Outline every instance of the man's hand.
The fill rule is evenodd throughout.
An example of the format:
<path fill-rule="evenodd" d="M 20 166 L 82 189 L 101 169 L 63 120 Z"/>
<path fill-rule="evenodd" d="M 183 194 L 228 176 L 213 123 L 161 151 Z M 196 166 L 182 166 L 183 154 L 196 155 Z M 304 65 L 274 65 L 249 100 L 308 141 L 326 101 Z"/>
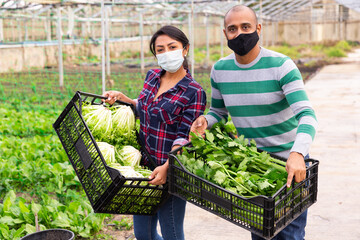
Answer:
<path fill-rule="evenodd" d="M 207 127 L 207 121 L 205 117 L 203 116 L 199 116 L 193 123 L 191 127 L 190 132 L 193 132 L 199 135 L 201 135 L 205 134 L 205 131 Z M 190 136 L 191 138 L 191 135 Z"/>
<path fill-rule="evenodd" d="M 303 181 L 306 177 L 306 168 L 304 158 L 302 154 L 295 152 L 291 152 L 286 164 L 286 170 L 288 173 L 287 183 L 287 187 L 290 187 L 293 178 L 295 175 L 295 182 L 299 182 Z"/>

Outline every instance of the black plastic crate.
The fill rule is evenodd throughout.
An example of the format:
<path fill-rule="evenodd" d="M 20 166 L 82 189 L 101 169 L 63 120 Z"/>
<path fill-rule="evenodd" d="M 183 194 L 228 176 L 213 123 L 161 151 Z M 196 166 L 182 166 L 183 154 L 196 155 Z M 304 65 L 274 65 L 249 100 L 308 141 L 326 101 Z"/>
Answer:
<path fill-rule="evenodd" d="M 67 154 L 70 161 L 80 181 L 95 212 L 100 213 L 143 215 L 154 215 L 158 209 L 169 195 L 167 184 L 157 186 L 148 184 L 149 179 L 145 178 L 126 178 L 117 170 L 108 166 L 107 165 L 91 133 L 82 116 L 82 103 L 87 102 L 91 104 L 103 104 L 101 100 L 106 98 L 102 96 L 80 92 L 76 92 L 74 96 L 53 125 Z M 138 137 L 138 142 L 141 147 L 142 163 L 146 155 L 147 162 L 155 164 Z M 115 105 L 119 104 L 132 106 L 133 111 L 134 109 L 132 105 L 118 101 L 116 101 Z"/>
<path fill-rule="evenodd" d="M 300 183 L 292 183 L 292 188 L 289 190 L 285 185 L 276 193 L 272 197 L 262 196 L 258 196 L 250 198 L 245 198 L 240 196 L 202 178 L 188 171 L 182 164 L 176 156 L 182 152 L 182 148 L 178 148 L 169 154 L 169 171 L 168 175 L 169 189 L 170 194 L 177 196 L 227 220 L 264 238 L 269 239 L 273 237 L 289 224 L 314 203 L 317 199 L 318 171 L 318 161 L 313 159 L 307 159 L 307 172 L 306 179 Z M 188 143 L 185 147 L 192 143 Z"/>

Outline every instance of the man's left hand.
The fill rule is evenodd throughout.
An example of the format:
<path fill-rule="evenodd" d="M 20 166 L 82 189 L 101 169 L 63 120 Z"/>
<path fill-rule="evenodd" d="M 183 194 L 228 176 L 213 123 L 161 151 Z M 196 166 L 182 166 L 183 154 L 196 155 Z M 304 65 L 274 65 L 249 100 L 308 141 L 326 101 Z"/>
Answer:
<path fill-rule="evenodd" d="M 286 170 L 288 173 L 287 183 L 287 187 L 290 187 L 293 178 L 295 175 L 295 182 L 300 182 L 306 178 L 306 168 L 304 158 L 302 154 L 295 152 L 291 152 L 286 164 Z"/>

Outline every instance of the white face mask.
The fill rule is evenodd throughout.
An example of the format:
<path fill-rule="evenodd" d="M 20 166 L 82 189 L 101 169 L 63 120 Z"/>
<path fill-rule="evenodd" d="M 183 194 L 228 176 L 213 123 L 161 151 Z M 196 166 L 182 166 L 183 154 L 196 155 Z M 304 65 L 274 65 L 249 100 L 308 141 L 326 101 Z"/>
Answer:
<path fill-rule="evenodd" d="M 183 49 L 179 49 L 177 50 L 171 51 L 159 54 L 156 55 L 158 62 L 159 66 L 163 69 L 169 72 L 173 73 L 175 72 L 182 66 L 184 59 L 183 54 L 182 56 Z"/>

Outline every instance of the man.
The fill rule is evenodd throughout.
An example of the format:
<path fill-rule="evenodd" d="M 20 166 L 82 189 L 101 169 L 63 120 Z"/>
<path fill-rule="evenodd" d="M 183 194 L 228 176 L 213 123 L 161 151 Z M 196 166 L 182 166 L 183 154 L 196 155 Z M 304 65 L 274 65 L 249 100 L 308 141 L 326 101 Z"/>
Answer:
<path fill-rule="evenodd" d="M 257 147 L 287 159 L 286 168 L 288 173 L 287 186 L 289 187 L 294 176 L 296 182 L 300 182 L 306 178 L 306 168 L 304 158 L 308 156 L 309 149 L 315 135 L 317 124 L 315 114 L 307 97 L 300 72 L 292 60 L 284 55 L 266 49 L 259 46 L 259 37 L 262 25 L 258 23 L 255 12 L 250 8 L 237 4 L 226 13 L 224 20 L 224 33 L 228 41 L 228 46 L 234 53 L 218 61 L 211 70 L 211 78 L 212 94 L 210 110 L 207 115 L 198 117 L 192 125 L 191 131 L 203 134 L 206 128 L 211 128 L 214 124 L 222 119 L 227 120 L 229 114 L 239 134 L 256 141 Z M 304 212 L 273 239 L 297 240 L 304 239 L 307 214 Z M 252 233 L 252 239 L 262 239 L 257 236 Z"/>

